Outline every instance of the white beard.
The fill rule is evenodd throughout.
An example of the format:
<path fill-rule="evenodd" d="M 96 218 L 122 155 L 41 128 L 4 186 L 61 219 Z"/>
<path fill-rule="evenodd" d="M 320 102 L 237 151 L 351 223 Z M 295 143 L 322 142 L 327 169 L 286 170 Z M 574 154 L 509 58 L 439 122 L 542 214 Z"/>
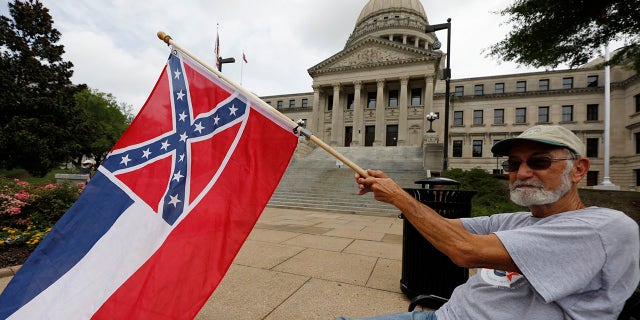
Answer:
<path fill-rule="evenodd" d="M 509 185 L 510 191 L 510 197 L 513 202 L 521 206 L 543 205 L 556 202 L 570 190 L 572 185 L 569 175 L 573 166 L 573 162 L 568 162 L 567 166 L 562 175 L 562 180 L 560 186 L 555 190 L 545 190 L 542 182 L 529 179 L 523 181 L 519 180 Z M 522 186 L 527 186 L 524 188 L 519 188 Z"/>

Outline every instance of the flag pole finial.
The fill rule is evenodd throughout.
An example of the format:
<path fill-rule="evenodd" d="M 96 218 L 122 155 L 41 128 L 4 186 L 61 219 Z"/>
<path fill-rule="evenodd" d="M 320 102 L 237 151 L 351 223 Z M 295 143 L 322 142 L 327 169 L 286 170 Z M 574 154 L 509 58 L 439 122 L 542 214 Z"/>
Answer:
<path fill-rule="evenodd" d="M 157 34 L 158 38 L 164 42 L 168 45 L 170 45 L 170 40 L 172 40 L 171 36 L 162 31 L 158 31 Z"/>

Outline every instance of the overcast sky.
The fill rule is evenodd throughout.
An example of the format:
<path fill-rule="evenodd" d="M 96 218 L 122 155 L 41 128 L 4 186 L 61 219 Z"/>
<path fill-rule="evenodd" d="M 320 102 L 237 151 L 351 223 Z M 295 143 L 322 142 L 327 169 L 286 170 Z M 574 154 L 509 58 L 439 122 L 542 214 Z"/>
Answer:
<path fill-rule="evenodd" d="M 226 0 L 165 0 L 143 1 L 119 0 L 42 0 L 54 19 L 54 27 L 62 33 L 61 43 L 66 51 L 64 58 L 74 64 L 73 83 L 86 83 L 89 87 L 114 95 L 118 101 L 132 105 L 136 112 L 140 109 L 154 85 L 169 54 L 169 48 L 155 36 L 158 30 L 164 31 L 185 48 L 213 66 L 216 26 L 219 25 L 221 56 L 236 58 L 236 64 L 223 64 L 223 73 L 259 96 L 310 92 L 312 82 L 307 69 L 340 51 L 354 27 L 356 20 L 367 0 Z M 451 68 L 453 79 L 533 71 L 510 63 L 500 63 L 492 58 L 487 58 L 483 51 L 503 38 L 510 29 L 503 23 L 506 19 L 496 13 L 514 0 L 450 0 L 446 1 L 422 0 L 430 24 L 444 23 L 448 17 L 452 18 Z M 446 48 L 446 30 L 435 33 Z M 0 9 L 3 15 L 8 16 L 8 9 L 6 1 Z M 247 65 L 241 63 L 243 51 L 248 61 Z"/>

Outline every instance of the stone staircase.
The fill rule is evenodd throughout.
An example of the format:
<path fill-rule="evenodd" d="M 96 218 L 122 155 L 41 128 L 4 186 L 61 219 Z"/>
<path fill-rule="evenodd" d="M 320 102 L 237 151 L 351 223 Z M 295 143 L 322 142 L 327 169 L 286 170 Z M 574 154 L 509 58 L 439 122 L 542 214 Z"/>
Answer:
<path fill-rule="evenodd" d="M 321 148 L 317 148 L 301 156 L 297 156 L 292 160 L 268 205 L 275 207 L 334 211 L 391 216 L 399 215 L 399 210 L 392 206 L 375 200 L 371 194 L 360 196 L 356 195 L 358 189 L 354 179 L 354 170 L 345 166 L 338 167 L 335 158 Z M 382 169 L 404 188 L 413 188 L 420 187 L 413 182 L 427 177 L 427 173 L 422 169 L 422 151 L 420 147 L 337 147 L 336 150 L 362 168 Z"/>

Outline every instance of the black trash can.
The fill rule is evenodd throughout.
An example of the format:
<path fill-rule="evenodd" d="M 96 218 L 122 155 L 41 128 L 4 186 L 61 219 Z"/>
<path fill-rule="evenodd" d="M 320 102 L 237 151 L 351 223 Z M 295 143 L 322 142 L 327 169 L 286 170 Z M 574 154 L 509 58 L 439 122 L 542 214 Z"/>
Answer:
<path fill-rule="evenodd" d="M 468 275 L 468 269 L 456 265 L 445 255 L 440 252 L 423 237 L 401 213 L 400 217 L 404 219 L 403 230 L 402 276 L 400 281 L 401 289 L 409 299 L 413 299 L 420 295 L 430 296 L 421 298 L 421 305 L 434 309 L 438 308 L 449 299 L 455 287 L 467 281 Z M 422 203 L 426 204 L 442 216 L 448 218 L 457 218 L 470 217 L 471 209 L 471 199 L 476 191 L 459 190 L 460 183 L 451 179 L 436 177 L 414 182 L 422 185 L 422 188 L 404 188 L 407 192 Z M 435 187 L 444 185 L 454 185 L 458 188 L 453 190 Z"/>

